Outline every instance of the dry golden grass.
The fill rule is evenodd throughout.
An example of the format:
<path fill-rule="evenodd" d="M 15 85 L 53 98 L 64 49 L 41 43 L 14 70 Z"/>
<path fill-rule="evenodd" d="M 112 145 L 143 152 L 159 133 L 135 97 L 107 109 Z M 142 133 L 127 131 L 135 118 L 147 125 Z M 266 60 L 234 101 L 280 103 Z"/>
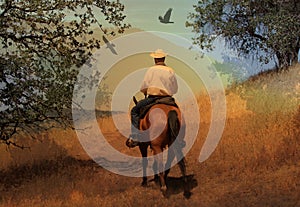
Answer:
<path fill-rule="evenodd" d="M 299 93 L 300 68 L 299 64 L 286 73 L 261 75 L 226 91 L 227 108 L 228 112 L 225 129 L 220 143 L 210 158 L 202 163 L 198 162 L 199 153 L 208 132 L 210 123 L 210 101 L 206 94 L 199 96 L 198 101 L 201 118 L 201 124 L 197 139 L 191 150 L 187 155 L 187 171 L 190 176 L 190 182 L 192 194 L 191 199 L 183 199 L 183 185 L 177 165 L 171 169 L 169 184 L 170 198 L 163 198 L 157 185 L 152 181 L 146 189 L 140 186 L 141 179 L 126 177 L 114 174 L 102 168 L 89 159 L 80 145 L 74 132 L 70 130 L 54 130 L 40 135 L 42 141 L 31 141 L 31 151 L 12 149 L 5 151 L 5 146 L 1 148 L 0 195 L 0 207 L 57 206 L 157 206 L 231 206 L 300 206 L 300 110 Z M 117 150 L 130 155 L 139 156 L 138 149 L 129 150 L 124 146 L 125 137 L 121 136 L 115 128 L 111 118 L 99 119 L 99 124 L 103 130 L 107 139 Z M 29 144 L 28 139 L 23 140 Z"/>

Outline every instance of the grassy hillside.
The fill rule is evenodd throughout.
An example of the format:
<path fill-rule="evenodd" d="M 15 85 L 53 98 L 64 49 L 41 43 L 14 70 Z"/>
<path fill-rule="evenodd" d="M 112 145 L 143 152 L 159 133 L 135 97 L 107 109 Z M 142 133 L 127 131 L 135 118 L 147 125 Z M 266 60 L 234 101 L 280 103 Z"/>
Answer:
<path fill-rule="evenodd" d="M 198 162 L 199 153 L 208 132 L 210 116 L 210 105 L 209 98 L 205 95 L 198 96 L 198 101 L 201 118 L 201 124 L 197 139 L 191 150 L 187 155 L 187 169 L 192 195 L 188 200 L 183 197 L 183 183 L 177 166 L 171 169 L 169 184 L 170 198 L 163 198 L 157 186 L 152 181 L 146 189 L 140 186 L 141 179 L 126 177 L 114 174 L 102 168 L 89 159 L 77 140 L 75 133 L 70 130 L 53 130 L 49 132 L 39 134 L 40 141 L 34 140 L 29 143 L 28 139 L 24 138 L 24 142 L 32 145 L 31 150 L 23 150 L 1 146 L 0 157 L 1 164 L 0 201 L 0 206 L 6 207 L 15 206 L 21 207 L 34 206 L 198 206 L 240 206 L 300 206 L 300 82 L 300 65 L 296 65 L 289 70 L 279 73 L 272 72 L 258 75 L 226 91 L 227 107 L 227 117 L 225 129 L 219 145 L 210 158 L 202 163 Z M 113 125 L 111 118 L 103 118 L 98 121 L 105 134 L 108 141 L 122 153 L 139 156 L 138 149 L 128 150 L 124 144 L 125 138 L 120 135 Z"/>

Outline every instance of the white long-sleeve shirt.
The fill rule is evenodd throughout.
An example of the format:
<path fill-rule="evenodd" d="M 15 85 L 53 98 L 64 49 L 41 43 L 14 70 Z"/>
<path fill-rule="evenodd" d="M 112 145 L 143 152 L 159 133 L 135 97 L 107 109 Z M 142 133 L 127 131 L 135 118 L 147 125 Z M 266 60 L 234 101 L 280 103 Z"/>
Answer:
<path fill-rule="evenodd" d="M 148 69 L 145 75 L 140 91 L 144 93 L 145 94 L 150 95 L 163 96 L 168 95 L 172 96 L 173 95 L 177 92 L 178 88 L 177 81 L 174 70 L 171 68 L 165 65 L 160 64 L 151 67 Z"/>

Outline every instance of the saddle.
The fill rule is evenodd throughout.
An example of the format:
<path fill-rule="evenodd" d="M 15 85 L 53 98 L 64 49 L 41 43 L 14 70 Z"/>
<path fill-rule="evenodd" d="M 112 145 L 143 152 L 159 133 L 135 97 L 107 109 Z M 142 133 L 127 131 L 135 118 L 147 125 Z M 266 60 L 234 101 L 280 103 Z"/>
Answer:
<path fill-rule="evenodd" d="M 178 108 L 178 105 L 176 103 L 174 98 L 170 96 L 166 96 L 168 97 L 158 97 L 154 100 L 155 101 L 151 103 L 140 109 L 140 119 L 143 119 L 152 106 L 156 105 L 157 104 L 164 104 L 173 106 Z"/>

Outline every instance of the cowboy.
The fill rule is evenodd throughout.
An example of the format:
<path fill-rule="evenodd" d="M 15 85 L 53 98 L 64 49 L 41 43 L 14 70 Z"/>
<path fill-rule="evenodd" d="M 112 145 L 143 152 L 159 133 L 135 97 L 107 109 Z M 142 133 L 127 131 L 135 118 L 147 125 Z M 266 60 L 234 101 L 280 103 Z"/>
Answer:
<path fill-rule="evenodd" d="M 129 138 L 126 143 L 128 147 L 133 147 L 138 146 L 139 142 L 139 130 L 140 110 L 144 107 L 155 102 L 157 99 L 165 97 L 170 97 L 176 93 L 178 89 L 177 81 L 174 70 L 170 67 L 165 64 L 165 58 L 167 55 L 162 49 L 158 49 L 149 55 L 154 58 L 155 65 L 149 68 L 146 73 L 140 90 L 145 96 L 145 99 L 140 101 L 132 108 L 131 113 L 131 123 L 132 121 L 131 129 L 131 134 Z"/>

